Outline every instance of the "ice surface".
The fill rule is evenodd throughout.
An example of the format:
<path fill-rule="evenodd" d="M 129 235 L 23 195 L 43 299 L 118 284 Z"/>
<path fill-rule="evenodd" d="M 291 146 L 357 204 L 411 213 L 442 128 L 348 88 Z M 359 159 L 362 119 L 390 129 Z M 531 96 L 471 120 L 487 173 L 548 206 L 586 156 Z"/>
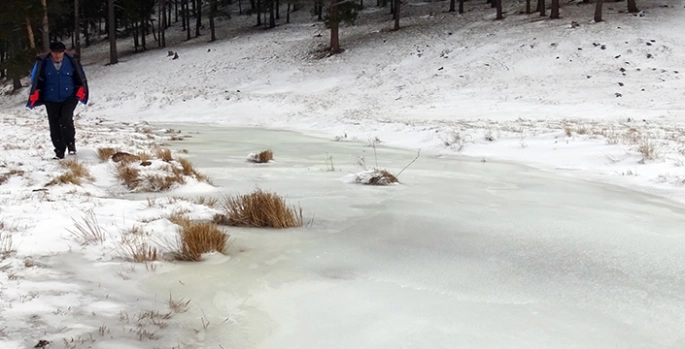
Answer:
<path fill-rule="evenodd" d="M 375 166 L 374 150 L 366 144 L 309 138 L 290 132 L 174 125 L 193 136 L 173 146 L 190 150 L 189 159 L 228 194 L 244 193 L 258 187 L 284 195 L 291 204 L 301 204 L 306 217 L 315 219 L 310 227 L 278 231 L 231 228 L 231 259 L 183 265 L 170 272 L 159 272 L 145 281 L 144 288 L 166 298 L 169 293 L 192 300 L 193 308 L 183 315 L 188 327 L 199 328 L 197 338 L 186 339 L 209 348 L 386 348 L 670 348 L 685 347 L 685 233 L 682 228 L 685 210 L 667 201 L 606 185 L 562 177 L 517 165 L 436 158 L 425 154 L 399 177 L 401 186 L 373 187 L 346 182 L 346 177 L 361 170 L 355 163 L 362 154 L 368 166 Z M 417 154 L 380 146 L 377 150 L 378 166 L 396 174 Z M 248 164 L 245 154 L 271 148 L 274 152 L 273 164 Z M 332 156 L 335 171 L 326 162 Z"/>

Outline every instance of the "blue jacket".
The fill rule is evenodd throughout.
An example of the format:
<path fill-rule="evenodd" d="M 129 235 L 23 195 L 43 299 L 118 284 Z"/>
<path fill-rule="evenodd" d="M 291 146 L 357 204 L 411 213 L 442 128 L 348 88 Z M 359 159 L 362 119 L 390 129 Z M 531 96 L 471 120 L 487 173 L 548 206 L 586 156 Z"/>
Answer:
<path fill-rule="evenodd" d="M 61 69 L 57 70 L 52 59 L 48 58 L 45 64 L 43 76 L 45 80 L 42 93 L 44 101 L 48 102 L 61 103 L 74 96 L 76 92 L 75 88 L 74 77 L 73 79 L 75 73 L 73 65 L 69 59 L 63 59 Z"/>
<path fill-rule="evenodd" d="M 38 56 L 31 75 L 31 87 L 29 97 L 38 91 L 38 99 L 33 105 L 30 97 L 26 106 L 30 108 L 36 107 L 41 105 L 45 102 L 63 102 L 68 99 L 76 96 L 79 88 L 83 87 L 84 91 L 84 96 L 78 100 L 83 104 L 87 104 L 89 94 L 86 77 L 83 68 L 77 58 L 72 54 L 66 53 L 62 61 L 62 65 L 59 72 L 54 66 L 49 53 Z"/>

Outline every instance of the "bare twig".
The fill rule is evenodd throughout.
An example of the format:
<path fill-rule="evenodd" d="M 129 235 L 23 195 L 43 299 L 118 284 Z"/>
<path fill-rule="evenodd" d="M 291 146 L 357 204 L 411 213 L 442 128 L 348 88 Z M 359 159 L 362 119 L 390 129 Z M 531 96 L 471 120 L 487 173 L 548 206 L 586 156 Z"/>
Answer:
<path fill-rule="evenodd" d="M 414 163 L 420 156 L 420 152 L 421 150 L 419 149 L 416 157 L 406 166 L 396 175 L 395 176 L 395 177 L 399 177 L 400 174 L 406 169 Z"/>

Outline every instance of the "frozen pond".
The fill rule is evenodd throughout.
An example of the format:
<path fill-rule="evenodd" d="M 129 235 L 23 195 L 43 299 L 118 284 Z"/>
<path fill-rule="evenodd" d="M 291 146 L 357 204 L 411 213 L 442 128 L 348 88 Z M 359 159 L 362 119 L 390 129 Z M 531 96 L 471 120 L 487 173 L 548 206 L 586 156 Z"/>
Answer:
<path fill-rule="evenodd" d="M 247 193 L 257 186 L 284 195 L 291 204 L 299 204 L 314 223 L 310 227 L 286 230 L 231 229 L 230 260 L 211 260 L 198 264 L 184 264 L 173 271 L 152 276 L 144 286 L 164 299 L 169 293 L 192 300 L 193 308 L 185 315 L 188 328 L 202 328 L 201 318 L 211 321 L 205 332 L 184 341 L 202 343 L 204 348 L 353 348 L 357 349 L 398 348 L 683 348 L 685 343 L 685 209 L 663 200 L 608 186 L 558 176 L 517 165 L 440 159 L 425 154 L 400 176 L 401 186 L 371 187 L 346 183 L 345 177 L 360 170 L 354 163 L 359 155 L 365 155 L 367 164 L 374 165 L 372 148 L 365 143 L 337 142 L 288 132 L 173 125 L 185 133 L 200 132 L 172 146 L 190 150 L 189 159 L 228 194 Z M 378 165 L 396 173 L 416 156 L 414 152 L 378 147 Z M 245 162 L 245 155 L 272 147 L 276 163 L 258 165 Z M 327 171 L 326 155 L 331 155 L 337 171 Z"/>

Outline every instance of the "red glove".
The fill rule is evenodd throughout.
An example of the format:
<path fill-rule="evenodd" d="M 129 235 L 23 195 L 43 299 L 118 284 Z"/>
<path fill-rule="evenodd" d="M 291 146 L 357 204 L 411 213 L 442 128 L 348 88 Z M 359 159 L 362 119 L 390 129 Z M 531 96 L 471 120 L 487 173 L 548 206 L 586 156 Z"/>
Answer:
<path fill-rule="evenodd" d="M 77 92 L 76 95 L 77 98 L 82 101 L 85 99 L 85 91 L 83 87 L 80 87 Z"/>
<path fill-rule="evenodd" d="M 31 94 L 29 99 L 31 103 L 32 108 L 39 99 L 40 90 L 35 90 L 33 94 Z"/>

